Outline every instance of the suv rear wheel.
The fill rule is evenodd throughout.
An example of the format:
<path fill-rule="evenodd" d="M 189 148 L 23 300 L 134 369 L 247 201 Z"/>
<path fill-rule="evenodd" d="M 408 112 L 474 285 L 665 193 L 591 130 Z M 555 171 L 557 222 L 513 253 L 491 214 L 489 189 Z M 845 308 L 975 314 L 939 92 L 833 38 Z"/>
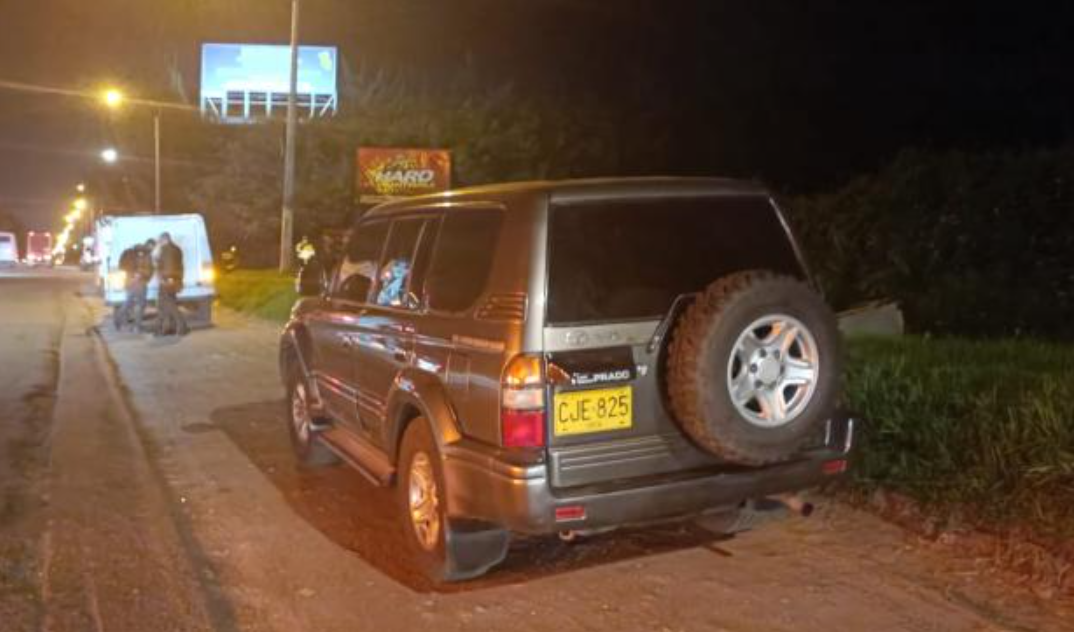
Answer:
<path fill-rule="evenodd" d="M 434 582 L 462 581 L 482 575 L 505 559 L 510 539 L 507 531 L 494 525 L 471 520 L 448 519 L 446 509 L 446 491 L 441 458 L 427 421 L 420 416 L 410 421 L 404 434 L 400 450 L 397 495 L 404 536 L 414 563 L 423 574 Z"/>
<path fill-rule="evenodd" d="M 413 560 L 422 572 L 435 582 L 448 579 L 446 548 L 446 521 L 443 478 L 437 450 L 426 421 L 420 417 L 411 421 L 407 427 L 401 445 L 397 494 L 405 535 Z"/>
<path fill-rule="evenodd" d="M 820 296 L 800 281 L 764 271 L 746 271 L 727 276 L 710 285 L 682 316 L 675 329 L 668 356 L 669 392 L 672 410 L 688 435 L 703 448 L 718 456 L 741 464 L 758 465 L 780 461 L 793 455 L 832 414 L 838 393 L 841 364 L 838 332 L 834 315 Z"/>

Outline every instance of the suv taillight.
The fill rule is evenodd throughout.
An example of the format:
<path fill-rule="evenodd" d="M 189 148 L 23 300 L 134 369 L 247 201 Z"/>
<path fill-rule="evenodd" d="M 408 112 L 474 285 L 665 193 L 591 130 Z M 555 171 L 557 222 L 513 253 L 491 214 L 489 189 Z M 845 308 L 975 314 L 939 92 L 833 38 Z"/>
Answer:
<path fill-rule="evenodd" d="M 501 382 L 501 423 L 502 443 L 504 447 L 543 447 L 545 443 L 545 395 L 544 362 L 540 356 L 523 354 L 513 358 L 504 370 Z"/>

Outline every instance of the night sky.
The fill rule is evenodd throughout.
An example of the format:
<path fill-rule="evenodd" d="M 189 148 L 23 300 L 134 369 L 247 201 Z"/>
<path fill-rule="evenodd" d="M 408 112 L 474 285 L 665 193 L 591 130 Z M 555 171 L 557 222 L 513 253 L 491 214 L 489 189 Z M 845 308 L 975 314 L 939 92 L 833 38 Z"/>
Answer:
<path fill-rule="evenodd" d="M 511 82 L 520 92 L 569 104 L 573 97 L 597 98 L 611 108 L 649 108 L 661 113 L 677 151 L 676 173 L 760 177 L 785 190 L 821 191 L 876 168 L 905 146 L 974 150 L 1017 149 L 1066 143 L 1074 133 L 1074 2 L 893 2 L 664 0 L 305 0 L 304 42 L 339 45 L 350 70 L 388 68 L 441 79 L 465 70 L 491 86 Z M 0 0 L 0 79 L 89 91 L 112 81 L 135 87 L 141 95 L 178 101 L 181 82 L 187 99 L 196 103 L 198 43 L 205 41 L 285 42 L 290 2 L 275 0 Z M 96 153 L 107 138 L 104 118 L 90 101 L 68 97 L 29 95 L 0 90 L 0 207 L 20 217 L 28 228 L 48 228 L 55 224 L 76 183 L 96 166 Z"/>

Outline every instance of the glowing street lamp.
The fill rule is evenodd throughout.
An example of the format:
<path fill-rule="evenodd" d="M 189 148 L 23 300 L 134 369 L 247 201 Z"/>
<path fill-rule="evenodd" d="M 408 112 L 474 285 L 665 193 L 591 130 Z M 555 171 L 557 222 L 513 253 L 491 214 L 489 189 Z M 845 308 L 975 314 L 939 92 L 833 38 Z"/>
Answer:
<path fill-rule="evenodd" d="M 86 190 L 86 186 L 84 183 L 80 183 L 76 185 L 76 191 L 80 193 L 84 193 Z"/>
<path fill-rule="evenodd" d="M 122 92 L 114 88 L 105 90 L 101 95 L 101 99 L 105 106 L 111 109 L 117 109 L 123 105 L 125 98 Z"/>
<path fill-rule="evenodd" d="M 76 198 L 73 204 L 73 208 L 79 212 L 85 211 L 88 207 L 88 203 L 86 198 L 80 197 Z"/>
<path fill-rule="evenodd" d="M 100 155 L 102 159 L 105 163 L 112 164 L 118 161 L 118 151 L 113 148 L 107 148 L 102 151 Z"/>

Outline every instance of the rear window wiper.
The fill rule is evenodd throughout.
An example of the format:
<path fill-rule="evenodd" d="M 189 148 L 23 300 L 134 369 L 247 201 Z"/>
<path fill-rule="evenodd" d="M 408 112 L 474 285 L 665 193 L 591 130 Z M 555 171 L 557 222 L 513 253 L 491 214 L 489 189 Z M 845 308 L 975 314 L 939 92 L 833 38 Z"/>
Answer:
<path fill-rule="evenodd" d="M 657 349 L 667 334 L 671 326 L 683 310 L 696 299 L 698 293 L 686 293 L 676 296 L 667 312 L 658 325 L 647 347 L 647 351 L 650 355 Z"/>

